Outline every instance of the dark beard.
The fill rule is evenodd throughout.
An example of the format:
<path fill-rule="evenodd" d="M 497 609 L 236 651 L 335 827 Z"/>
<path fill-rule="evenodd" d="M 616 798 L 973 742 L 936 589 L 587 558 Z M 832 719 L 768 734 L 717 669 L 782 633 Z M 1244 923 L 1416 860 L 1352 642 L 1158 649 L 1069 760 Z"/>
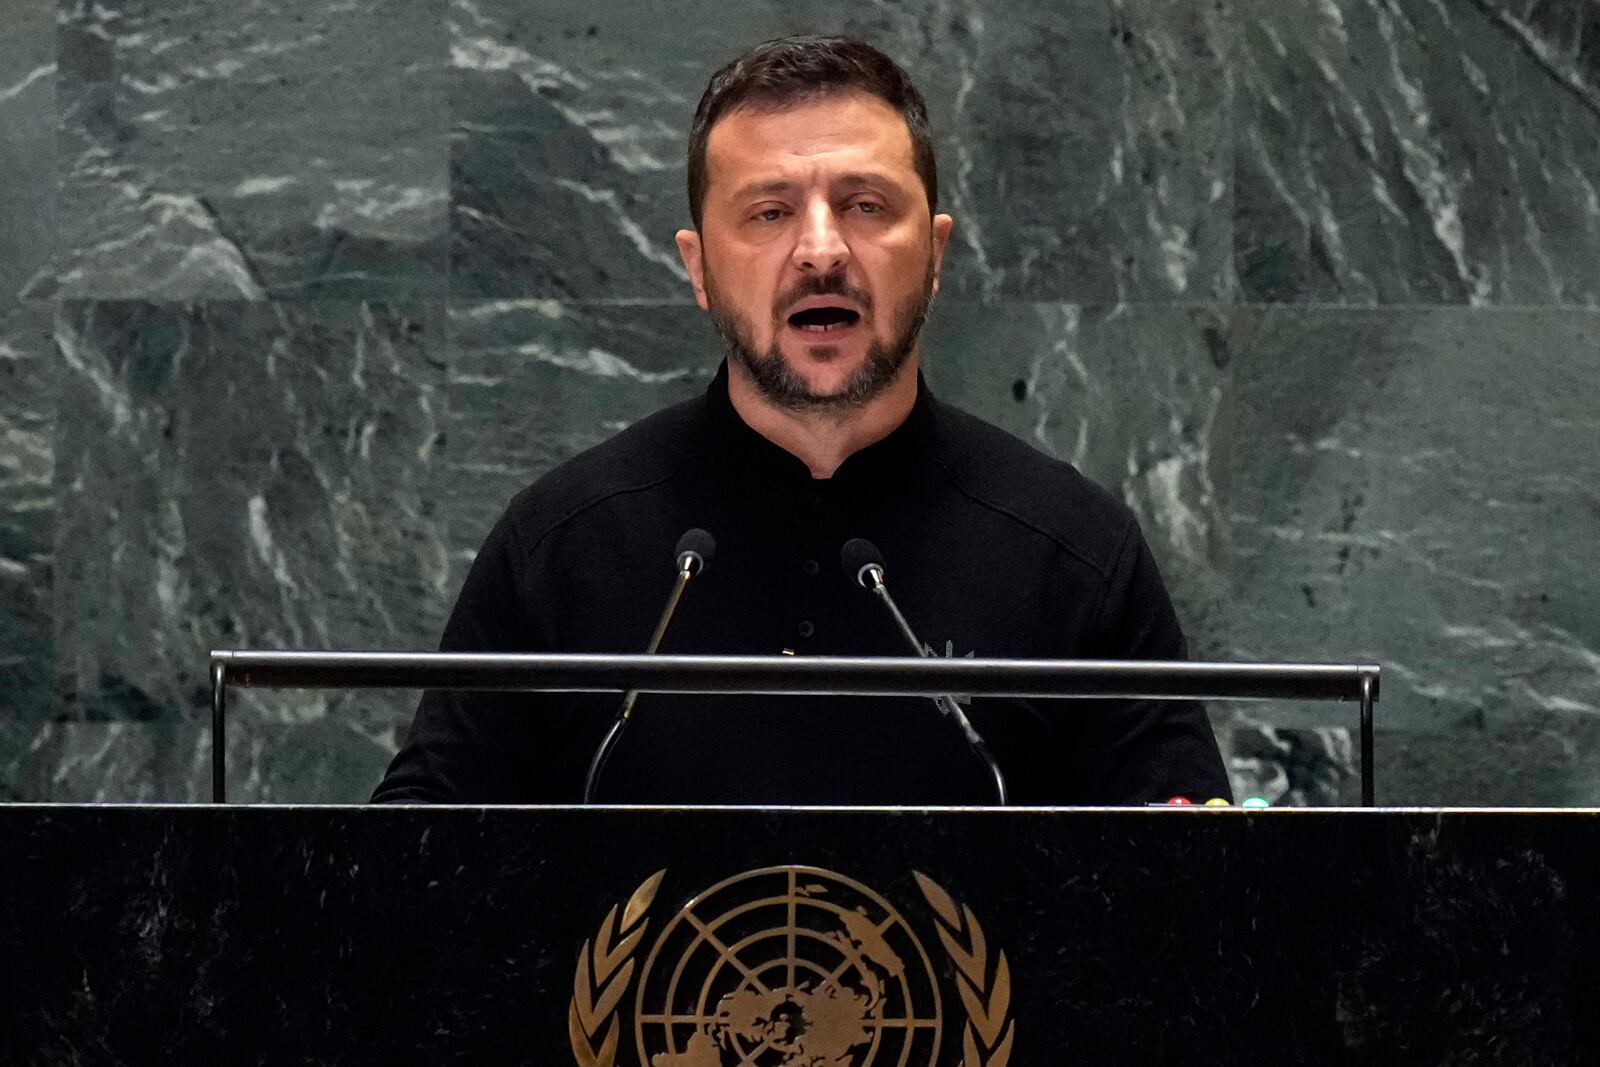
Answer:
<path fill-rule="evenodd" d="M 704 281 L 711 321 L 724 342 L 728 358 L 746 368 L 762 395 L 776 406 L 797 411 L 842 411 L 862 407 L 894 382 L 912 354 L 931 307 L 934 272 L 930 256 L 923 286 L 900 305 L 892 322 L 899 332 L 886 343 L 874 340 L 862 364 L 839 392 L 816 394 L 784 359 L 776 340 L 766 353 L 757 353 L 750 339 L 753 332 L 748 321 L 726 306 L 717 295 L 708 269 Z M 854 300 L 870 312 L 872 298 L 862 290 L 846 285 L 841 276 L 813 277 L 780 298 L 776 305 L 784 308 L 809 295 L 839 295 Z M 783 322 L 775 324 L 780 332 Z"/>

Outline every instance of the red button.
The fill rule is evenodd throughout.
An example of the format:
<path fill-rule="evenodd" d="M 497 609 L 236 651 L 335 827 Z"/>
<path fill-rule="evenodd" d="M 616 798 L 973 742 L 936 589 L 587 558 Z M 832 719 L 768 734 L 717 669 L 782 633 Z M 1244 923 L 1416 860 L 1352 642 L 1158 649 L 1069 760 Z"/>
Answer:
<path fill-rule="evenodd" d="M 1168 799 L 1166 803 L 1169 805 L 1177 805 L 1182 806 L 1193 804 L 1189 798 L 1181 796 L 1175 796 Z"/>

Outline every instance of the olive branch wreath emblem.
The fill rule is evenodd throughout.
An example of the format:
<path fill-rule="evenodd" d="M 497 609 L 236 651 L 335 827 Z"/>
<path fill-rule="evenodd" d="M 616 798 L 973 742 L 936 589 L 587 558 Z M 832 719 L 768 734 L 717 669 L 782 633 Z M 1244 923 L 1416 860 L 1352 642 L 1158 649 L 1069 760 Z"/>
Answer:
<path fill-rule="evenodd" d="M 616 1010 L 631 982 L 635 968 L 634 955 L 648 926 L 647 912 L 664 875 L 665 869 L 655 872 L 636 889 L 622 908 L 620 926 L 617 905 L 610 908 L 593 943 L 585 941 L 580 952 L 574 983 L 574 994 L 568 1013 L 569 1040 L 579 1067 L 613 1067 L 620 1032 Z"/>
<path fill-rule="evenodd" d="M 614 1067 L 620 1032 L 618 1008 L 635 975 L 635 954 L 649 925 L 647 914 L 665 873 L 664 868 L 647 877 L 621 907 L 620 923 L 616 904 L 609 910 L 593 942 L 585 941 L 580 951 L 568 1016 L 569 1039 L 578 1067 Z M 963 1057 L 959 1067 L 1008 1067 L 1016 1029 L 1010 1017 L 1011 978 L 1004 951 L 998 952 L 991 970 L 983 928 L 969 907 L 959 904 L 931 878 L 913 870 L 916 883 L 937 916 L 936 926 L 947 955 L 957 972 L 956 984 L 968 1019 L 963 1029 Z"/>
<path fill-rule="evenodd" d="M 986 940 L 981 926 L 969 907 L 957 904 L 943 888 L 922 873 L 913 871 L 917 885 L 937 915 L 940 939 L 958 974 L 956 984 L 967 1014 L 967 1023 L 963 1032 L 963 1059 L 960 1067 L 1008 1067 L 1016 1029 L 1009 1018 L 1011 986 L 1010 971 L 1004 952 L 998 952 L 992 974 L 989 968 Z"/>

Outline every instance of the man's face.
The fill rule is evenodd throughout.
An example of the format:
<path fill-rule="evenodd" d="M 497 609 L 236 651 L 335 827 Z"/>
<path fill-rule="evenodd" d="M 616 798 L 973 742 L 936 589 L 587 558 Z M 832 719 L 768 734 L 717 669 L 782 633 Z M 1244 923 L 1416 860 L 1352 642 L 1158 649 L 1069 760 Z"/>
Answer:
<path fill-rule="evenodd" d="M 863 404 L 892 382 L 915 350 L 916 337 L 938 283 L 938 272 L 951 224 L 949 215 L 930 217 L 925 190 L 914 167 L 911 137 L 901 116 L 887 103 L 869 94 L 852 92 L 825 96 L 782 111 L 735 110 L 711 129 L 707 146 L 708 182 L 700 231 L 680 231 L 677 240 L 699 300 L 728 344 L 731 358 L 744 366 L 768 400 L 792 409 L 840 408 Z"/>

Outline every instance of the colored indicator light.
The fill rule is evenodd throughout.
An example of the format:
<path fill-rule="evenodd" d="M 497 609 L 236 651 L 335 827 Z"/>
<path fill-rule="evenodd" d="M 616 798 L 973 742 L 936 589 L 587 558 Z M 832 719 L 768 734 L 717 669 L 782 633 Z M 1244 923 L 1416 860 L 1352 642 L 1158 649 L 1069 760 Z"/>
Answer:
<path fill-rule="evenodd" d="M 1206 807 L 1224 807 L 1231 806 L 1227 799 L 1218 797 L 1213 797 L 1204 802 Z"/>
<path fill-rule="evenodd" d="M 1182 806 L 1187 806 L 1193 804 L 1189 798 L 1181 796 L 1173 796 L 1166 801 L 1167 805 Z"/>
<path fill-rule="evenodd" d="M 1264 798 L 1257 796 L 1246 797 L 1241 806 L 1248 809 L 1265 809 L 1270 806 L 1268 801 Z"/>

